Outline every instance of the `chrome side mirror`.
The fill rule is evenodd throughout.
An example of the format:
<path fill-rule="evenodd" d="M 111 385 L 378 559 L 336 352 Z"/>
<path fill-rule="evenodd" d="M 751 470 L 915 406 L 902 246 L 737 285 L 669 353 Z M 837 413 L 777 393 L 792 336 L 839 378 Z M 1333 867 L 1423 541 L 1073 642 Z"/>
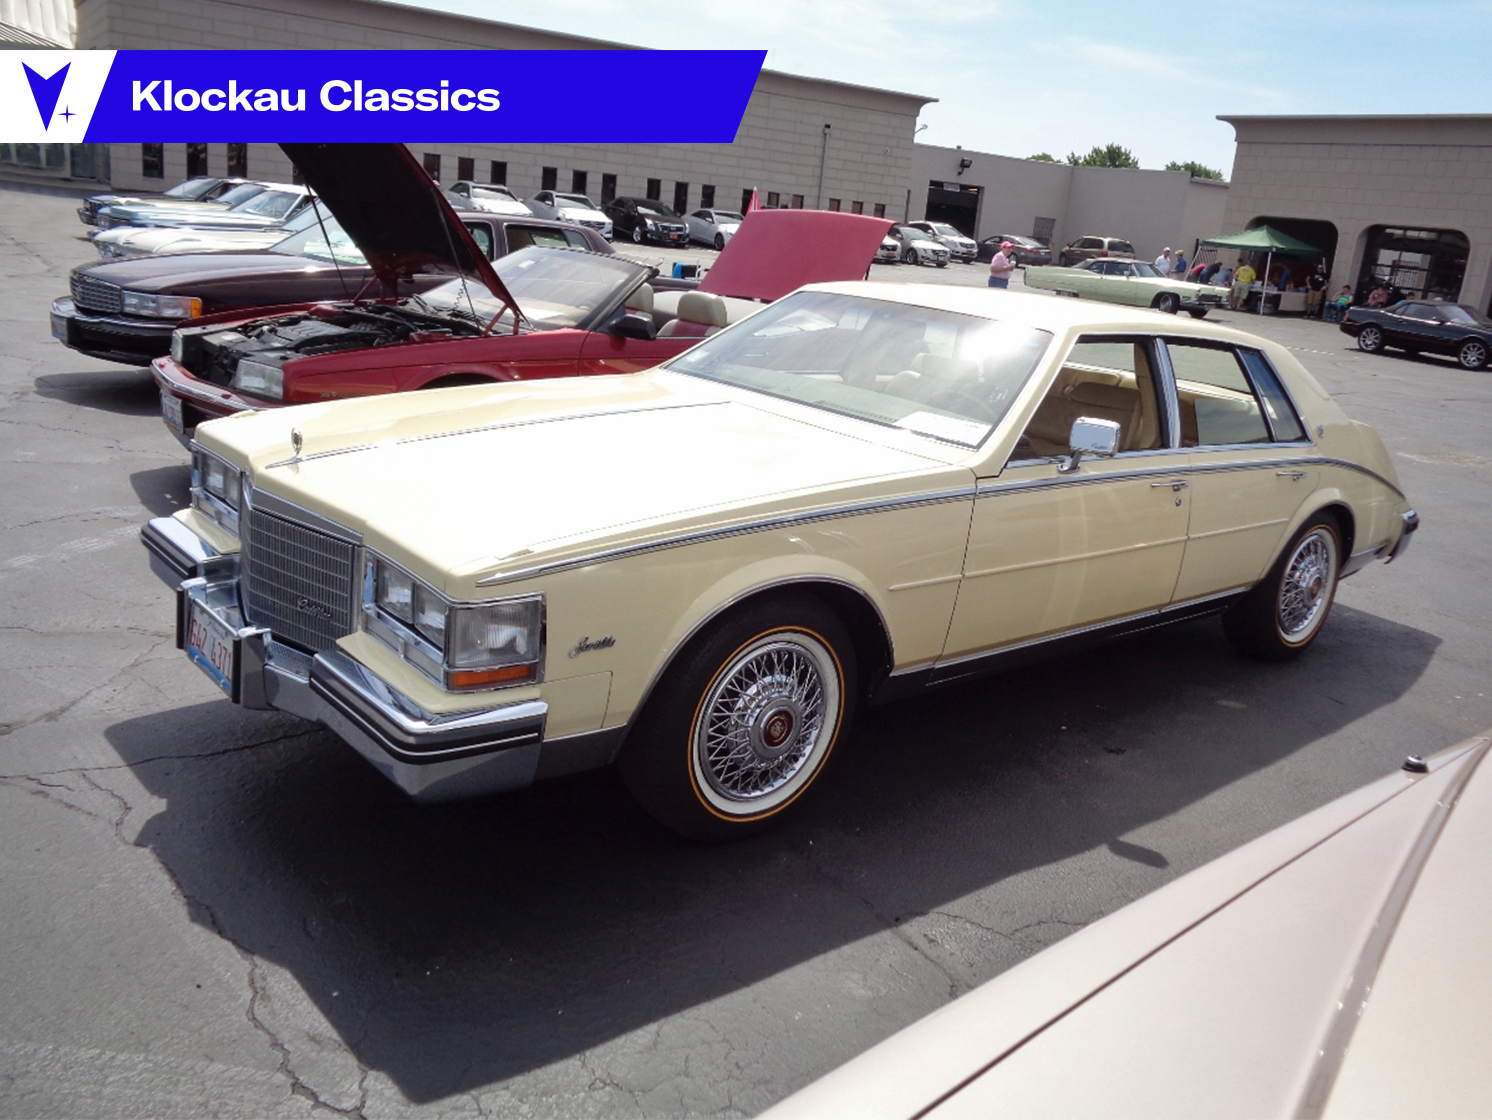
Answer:
<path fill-rule="evenodd" d="M 1070 455 L 1058 465 L 1058 473 L 1071 473 L 1078 468 L 1081 458 L 1085 455 L 1109 457 L 1116 453 L 1122 428 L 1117 422 L 1089 417 L 1080 417 L 1073 424 L 1069 440 Z"/>

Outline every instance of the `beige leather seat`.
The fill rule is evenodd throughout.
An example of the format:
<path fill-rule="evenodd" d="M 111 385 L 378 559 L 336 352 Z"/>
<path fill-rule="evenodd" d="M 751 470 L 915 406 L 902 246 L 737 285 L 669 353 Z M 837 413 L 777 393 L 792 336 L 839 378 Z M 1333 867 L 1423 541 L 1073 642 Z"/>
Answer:
<path fill-rule="evenodd" d="M 694 291 L 684 293 L 679 300 L 677 318 L 664 325 L 658 332 L 658 337 L 706 337 L 715 333 L 728 324 L 728 313 L 725 303 L 717 295 Z"/>
<path fill-rule="evenodd" d="M 654 291 L 650 284 L 644 282 L 628 296 L 625 305 L 626 311 L 652 315 L 654 310 Z"/>

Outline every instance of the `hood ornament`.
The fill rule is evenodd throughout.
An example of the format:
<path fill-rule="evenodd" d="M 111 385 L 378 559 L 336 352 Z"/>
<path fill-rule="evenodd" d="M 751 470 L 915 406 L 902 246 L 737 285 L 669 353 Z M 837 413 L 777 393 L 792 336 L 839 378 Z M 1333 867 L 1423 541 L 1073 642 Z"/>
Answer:
<path fill-rule="evenodd" d="M 299 428 L 292 428 L 290 433 L 293 452 L 295 456 L 299 457 L 301 453 L 303 444 L 303 435 Z"/>

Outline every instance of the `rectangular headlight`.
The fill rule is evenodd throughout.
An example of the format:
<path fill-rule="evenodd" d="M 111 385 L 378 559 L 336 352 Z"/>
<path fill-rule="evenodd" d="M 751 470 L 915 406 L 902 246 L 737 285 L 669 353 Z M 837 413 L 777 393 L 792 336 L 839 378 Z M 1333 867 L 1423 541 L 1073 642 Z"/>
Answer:
<path fill-rule="evenodd" d="M 271 399 L 283 399 L 283 370 L 279 367 L 248 359 L 240 359 L 231 380 L 231 386 L 238 390 Z"/>
<path fill-rule="evenodd" d="M 480 604 L 454 604 L 431 587 L 385 559 L 369 555 L 366 574 L 364 628 L 448 690 L 467 691 L 538 682 L 542 676 L 544 649 L 544 597 L 531 596 Z"/>
<path fill-rule="evenodd" d="M 242 475 L 238 469 L 217 456 L 198 447 L 193 447 L 192 488 L 192 507 L 236 535 L 239 530 L 239 513 L 242 497 Z"/>
<path fill-rule="evenodd" d="M 125 314 L 180 320 L 201 316 L 202 304 L 199 298 L 170 295 L 155 295 L 126 290 L 121 293 L 122 310 Z"/>

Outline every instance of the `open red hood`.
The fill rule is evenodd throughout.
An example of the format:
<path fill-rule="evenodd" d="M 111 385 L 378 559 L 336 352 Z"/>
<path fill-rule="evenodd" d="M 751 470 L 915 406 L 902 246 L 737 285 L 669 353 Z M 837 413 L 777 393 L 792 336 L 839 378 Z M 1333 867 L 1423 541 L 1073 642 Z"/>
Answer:
<path fill-rule="evenodd" d="M 396 293 L 398 276 L 419 273 L 466 275 L 479 280 L 492 294 L 516 310 L 518 306 L 437 185 L 402 144 L 321 144 L 280 144 L 309 186 L 363 254 L 388 295 Z"/>
<path fill-rule="evenodd" d="M 699 290 L 723 296 L 773 301 L 805 284 L 863 279 L 892 222 L 867 216 L 816 210 L 760 210 L 750 212 L 699 285 Z"/>

